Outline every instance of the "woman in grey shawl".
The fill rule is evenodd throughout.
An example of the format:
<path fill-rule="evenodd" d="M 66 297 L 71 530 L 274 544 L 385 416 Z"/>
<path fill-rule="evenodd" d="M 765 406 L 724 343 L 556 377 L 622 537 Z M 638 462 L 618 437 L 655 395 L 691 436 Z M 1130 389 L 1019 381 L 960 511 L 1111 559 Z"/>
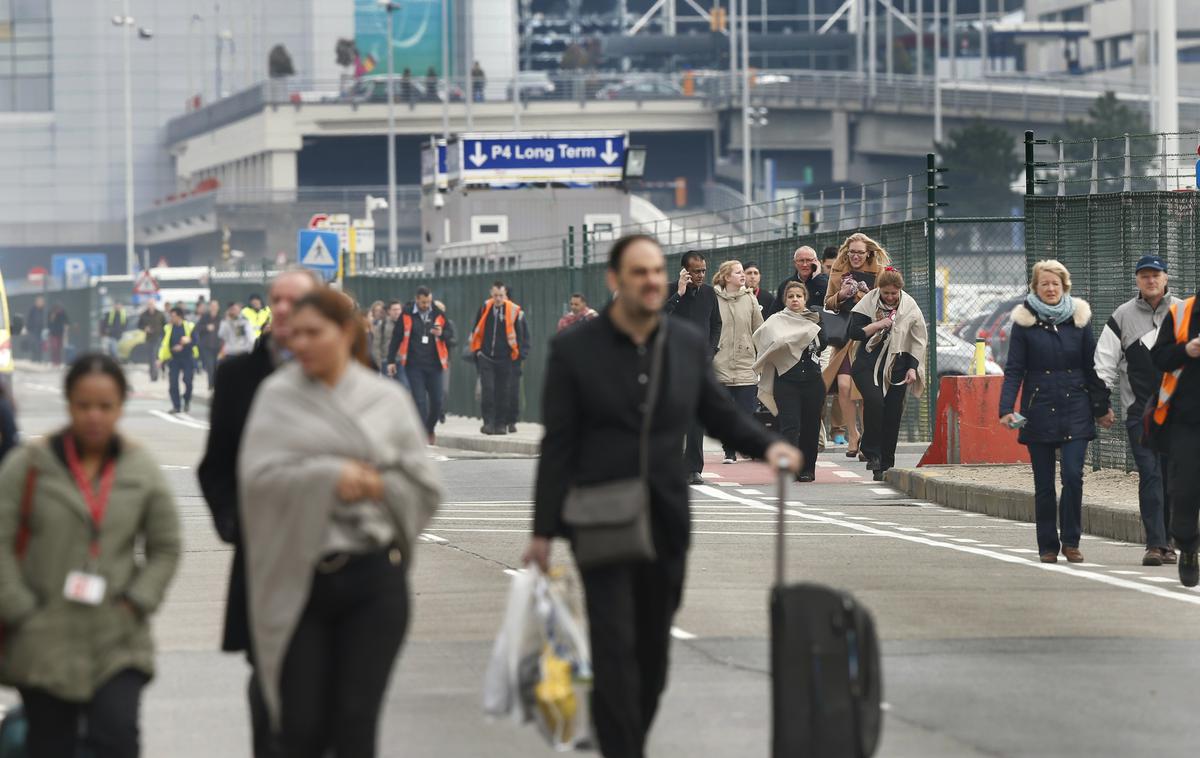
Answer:
<path fill-rule="evenodd" d="M 760 374 L 757 397 L 772 414 L 778 417 L 779 432 L 787 442 L 800 448 L 803 454 L 803 467 L 796 477 L 799 482 L 814 482 L 820 432 L 820 418 L 826 394 L 819 357 L 826 346 L 826 339 L 820 324 L 820 315 L 807 309 L 808 290 L 803 282 L 786 282 L 783 295 L 784 309 L 771 316 L 753 335 L 758 357 L 753 369 Z"/>
<path fill-rule="evenodd" d="M 927 339 L 927 326 L 920 308 L 912 297 L 903 291 L 904 278 L 896 268 L 888 267 L 877 277 L 876 286 L 852 310 L 847 337 L 863 343 L 854 360 L 851 374 L 863 398 L 864 430 L 861 446 L 876 481 L 882 481 L 884 473 L 894 465 L 900 426 L 908 392 L 918 398 L 923 394 Z"/>
<path fill-rule="evenodd" d="M 397 384 L 370 370 L 366 334 L 350 298 L 334 290 L 321 290 L 300 300 L 294 308 L 290 346 L 296 360 L 270 377 L 257 394 L 248 419 L 239 462 L 240 514 L 245 547 L 252 643 L 259 686 L 281 754 L 294 758 L 334 755 L 340 758 L 374 756 L 380 706 L 409 618 L 407 579 L 416 537 L 431 518 L 440 499 L 440 485 L 424 448 L 422 428 L 412 398 Z"/>

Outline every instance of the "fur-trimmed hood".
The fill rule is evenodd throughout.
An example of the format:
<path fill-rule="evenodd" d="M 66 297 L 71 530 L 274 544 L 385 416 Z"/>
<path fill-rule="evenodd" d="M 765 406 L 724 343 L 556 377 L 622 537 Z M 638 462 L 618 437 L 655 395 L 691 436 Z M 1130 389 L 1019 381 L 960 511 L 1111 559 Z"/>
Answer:
<path fill-rule="evenodd" d="M 1074 310 L 1072 319 L 1076 327 L 1083 328 L 1090 323 L 1092 316 L 1092 310 L 1088 302 L 1080 298 L 1074 298 Z M 1023 302 L 1016 306 L 1012 312 L 1012 317 L 1015 324 L 1025 327 L 1033 327 L 1038 321 L 1036 314 Z"/>

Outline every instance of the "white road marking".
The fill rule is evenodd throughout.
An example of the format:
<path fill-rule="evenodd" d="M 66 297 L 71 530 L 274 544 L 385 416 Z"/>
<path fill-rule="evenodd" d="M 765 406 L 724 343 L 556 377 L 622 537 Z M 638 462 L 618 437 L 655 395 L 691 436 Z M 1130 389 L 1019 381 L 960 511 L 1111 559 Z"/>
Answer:
<path fill-rule="evenodd" d="M 1129 570 L 1112 570 L 1110 573 L 1121 575 L 1142 576 L 1142 572 Z"/>
<path fill-rule="evenodd" d="M 1017 553 L 1028 554 L 1037 554 L 1036 550 L 1025 548 L 1004 548 L 1011 552 Z"/>
<path fill-rule="evenodd" d="M 706 472 L 701 473 L 701 477 L 707 479 L 717 479 L 724 478 L 720 475 L 715 473 Z"/>
<path fill-rule="evenodd" d="M 686 631 L 678 627 L 672 626 L 671 629 L 671 636 L 676 639 L 681 640 L 689 640 L 696 639 L 696 635 Z"/>
<path fill-rule="evenodd" d="M 893 531 L 814 514 L 788 510 L 787 515 L 814 522 L 840 526 L 856 531 L 979 556 L 1036 570 L 1056 573 L 1088 580 L 1157 597 L 1200 606 L 1200 593 L 1189 593 L 1171 590 L 1094 571 L 1079 570 L 1058 564 L 1046 564 L 971 545 L 961 545 Z M 767 511 L 777 511 L 774 507 L 714 490 L 707 493 Z"/>
<path fill-rule="evenodd" d="M 764 495 L 760 490 L 745 488 L 743 489 L 737 489 L 736 491 L 741 494 L 752 495 Z"/>
<path fill-rule="evenodd" d="M 860 478 L 860 475 L 855 472 L 844 470 L 839 469 L 834 471 L 834 475 L 843 478 Z"/>
<path fill-rule="evenodd" d="M 182 414 L 174 415 L 163 411 L 155 410 L 149 410 L 150 414 L 162 420 L 189 428 L 204 431 L 209 430 L 209 425 L 203 422 Z"/>
<path fill-rule="evenodd" d="M 895 496 L 901 494 L 896 491 L 891 489 L 877 488 L 872 488 L 871 491 L 876 494 L 888 496 Z"/>
<path fill-rule="evenodd" d="M 447 539 L 428 533 L 423 533 L 419 535 L 419 539 L 426 542 L 437 543 L 445 543 L 449 541 Z"/>
<path fill-rule="evenodd" d="M 1179 580 L 1175 578 L 1153 576 L 1151 577 L 1143 577 L 1141 581 L 1170 584 L 1178 584 Z"/>
<path fill-rule="evenodd" d="M 182 465 L 178 465 L 160 464 L 160 469 L 165 470 L 190 470 L 192 466 Z"/>
<path fill-rule="evenodd" d="M 973 539 L 967 538 L 953 538 L 952 541 L 954 542 L 968 544 L 979 544 L 979 541 Z"/>
<path fill-rule="evenodd" d="M 737 487 L 742 486 L 738 483 L 734 482 L 717 482 L 716 485 L 722 487 Z M 702 485 L 691 485 L 697 487 Z"/>
<path fill-rule="evenodd" d="M 821 468 L 834 468 L 838 467 L 838 464 L 830 461 L 817 461 L 815 465 Z"/>
<path fill-rule="evenodd" d="M 887 526 L 899 526 L 901 525 L 895 522 L 880 521 L 875 522 L 880 525 Z"/>

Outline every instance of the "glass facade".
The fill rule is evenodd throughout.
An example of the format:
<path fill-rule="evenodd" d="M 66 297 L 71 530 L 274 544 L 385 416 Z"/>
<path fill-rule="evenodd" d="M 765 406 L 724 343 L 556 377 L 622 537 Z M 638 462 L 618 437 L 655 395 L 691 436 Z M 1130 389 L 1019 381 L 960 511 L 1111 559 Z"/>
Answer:
<path fill-rule="evenodd" d="M 50 0 L 0 0 L 0 112 L 37 112 L 50 111 L 53 105 L 52 90 L 52 42 L 50 12 Z"/>

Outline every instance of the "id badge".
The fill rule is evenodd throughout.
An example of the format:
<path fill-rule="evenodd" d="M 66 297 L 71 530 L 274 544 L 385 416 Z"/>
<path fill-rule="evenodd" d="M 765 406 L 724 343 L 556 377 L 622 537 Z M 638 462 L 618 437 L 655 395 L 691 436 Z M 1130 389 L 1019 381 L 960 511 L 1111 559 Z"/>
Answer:
<path fill-rule="evenodd" d="M 422 344 L 428 344 L 429 342 L 429 338 L 427 335 L 423 335 L 421 340 Z"/>
<path fill-rule="evenodd" d="M 91 606 L 98 606 L 103 602 L 106 592 L 106 579 L 99 575 L 76 570 L 68 573 L 65 581 L 63 593 L 65 598 L 70 601 Z"/>

